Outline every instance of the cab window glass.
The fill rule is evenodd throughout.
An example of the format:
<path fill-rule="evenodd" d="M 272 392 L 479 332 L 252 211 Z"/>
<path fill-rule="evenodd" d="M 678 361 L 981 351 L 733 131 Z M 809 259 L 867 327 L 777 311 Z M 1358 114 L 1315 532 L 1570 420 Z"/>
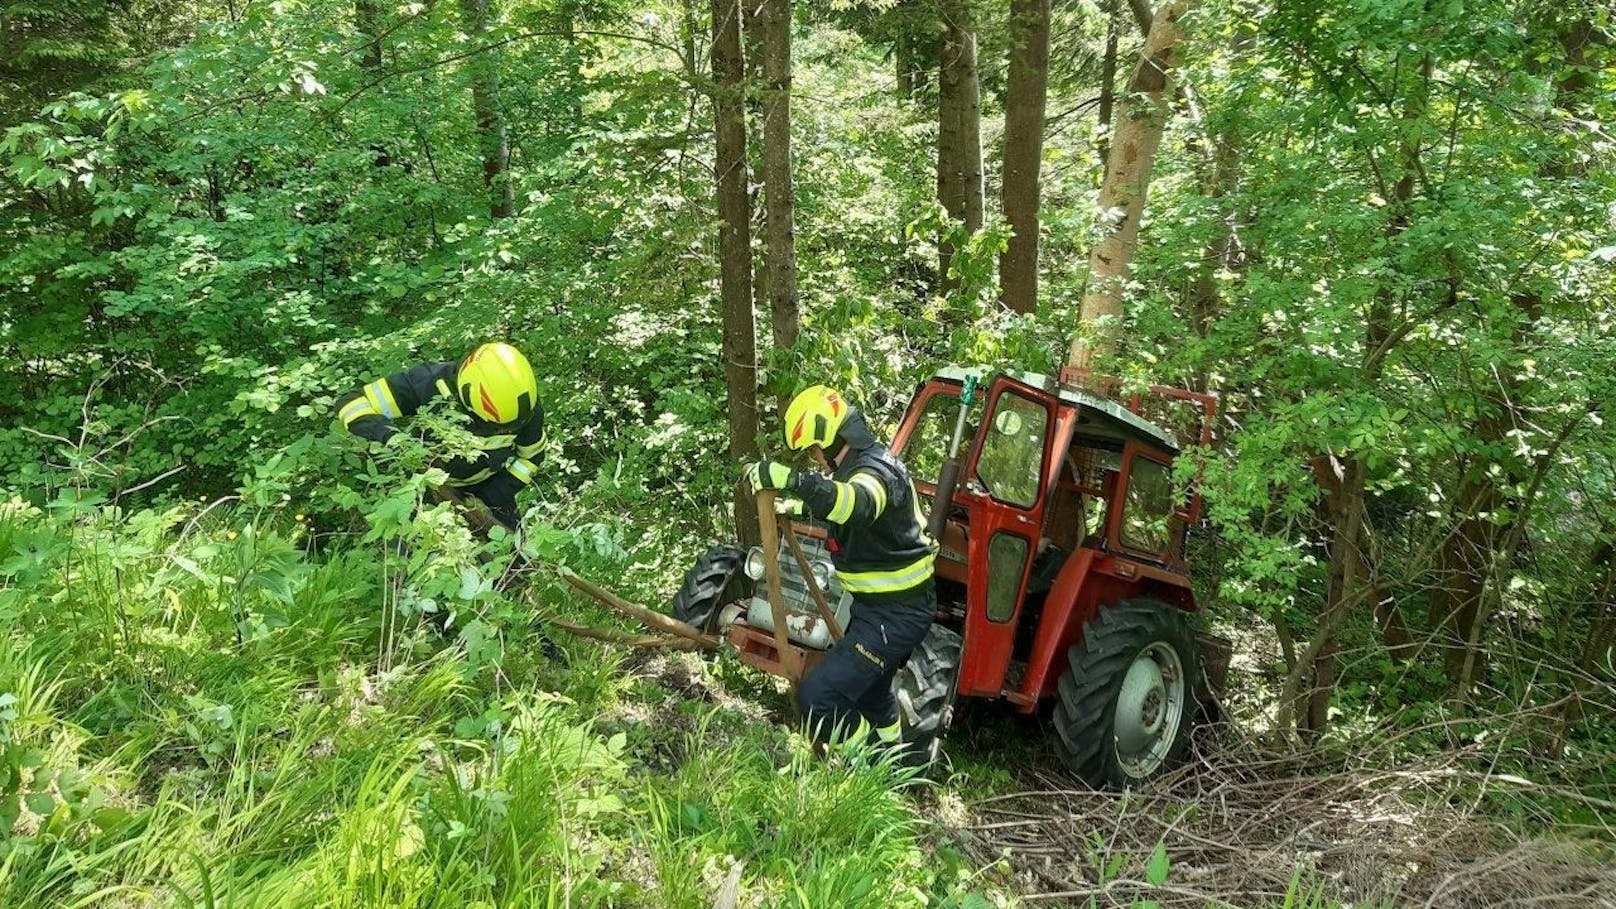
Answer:
<path fill-rule="evenodd" d="M 1038 499 L 1049 414 L 1041 404 L 1012 393 L 1000 395 L 987 429 L 986 438 L 976 469 L 976 477 L 995 499 L 1029 509 Z"/>
<path fill-rule="evenodd" d="M 932 396 L 927 400 L 915 425 L 899 454 L 915 481 L 936 482 L 947 457 L 959 411 L 959 399 L 956 395 L 939 393 Z M 962 446 L 970 442 L 968 433 Z"/>
<path fill-rule="evenodd" d="M 1126 547 L 1141 551 L 1159 553 L 1166 550 L 1169 542 L 1169 521 L 1173 508 L 1173 487 L 1170 469 L 1165 465 L 1141 457 L 1133 458 L 1127 484 L 1121 531 L 1121 541 Z"/>

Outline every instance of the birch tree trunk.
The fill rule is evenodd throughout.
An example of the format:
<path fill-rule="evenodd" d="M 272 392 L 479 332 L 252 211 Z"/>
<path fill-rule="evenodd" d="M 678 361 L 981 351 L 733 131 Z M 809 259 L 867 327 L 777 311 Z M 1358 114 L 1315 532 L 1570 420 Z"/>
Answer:
<path fill-rule="evenodd" d="M 1175 49 L 1183 34 L 1178 23 L 1189 6 L 1189 0 L 1169 0 L 1154 13 L 1140 60 L 1119 103 L 1106 170 L 1099 197 L 1096 238 L 1089 257 L 1089 273 L 1081 305 L 1081 322 L 1087 332 L 1074 336 L 1067 365 L 1087 369 L 1096 353 L 1111 349 L 1123 314 L 1124 294 L 1137 248 L 1139 229 L 1154 160 L 1168 118 L 1168 86 L 1175 64 Z"/>

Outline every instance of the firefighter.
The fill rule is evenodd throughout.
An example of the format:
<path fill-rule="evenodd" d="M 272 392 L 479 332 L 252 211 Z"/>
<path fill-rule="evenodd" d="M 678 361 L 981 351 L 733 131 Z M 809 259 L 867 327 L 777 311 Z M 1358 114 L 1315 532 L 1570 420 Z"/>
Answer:
<path fill-rule="evenodd" d="M 766 460 L 748 466 L 744 474 L 753 491 L 776 488 L 798 499 L 808 512 L 828 523 L 832 556 L 840 584 L 854 597 L 846 633 L 802 681 L 796 698 L 816 742 L 827 743 L 867 732 L 872 740 L 892 745 L 901 740 L 897 706 L 891 689 L 893 678 L 928 632 L 936 610 L 933 571 L 936 547 L 925 531 L 925 520 L 906 467 L 873 436 L 862 414 L 833 389 L 817 385 L 798 394 L 787 407 L 784 425 L 785 444 L 790 451 L 806 451 L 830 476 Z"/>
<path fill-rule="evenodd" d="M 515 494 L 534 479 L 544 433 L 544 417 L 533 370 L 521 352 L 508 343 L 483 343 L 463 359 L 423 363 L 378 379 L 339 399 L 337 412 L 345 427 L 357 436 L 383 444 L 398 432 L 394 421 L 412 416 L 434 398 L 445 398 L 470 416 L 469 428 L 481 453 L 474 458 L 454 457 L 443 463 L 451 486 L 482 501 L 501 524 L 514 530 L 518 522 Z"/>

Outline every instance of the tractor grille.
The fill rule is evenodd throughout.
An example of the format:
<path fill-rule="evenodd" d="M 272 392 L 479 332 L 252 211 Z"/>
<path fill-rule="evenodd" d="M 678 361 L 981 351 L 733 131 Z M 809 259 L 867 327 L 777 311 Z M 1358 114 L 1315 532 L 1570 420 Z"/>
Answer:
<path fill-rule="evenodd" d="M 786 542 L 782 539 L 780 547 L 781 580 L 783 605 L 789 610 L 813 614 L 819 613 L 800 569 Z M 797 539 L 810 565 L 830 561 L 829 551 L 824 541 L 811 537 L 798 535 Z M 833 577 L 828 590 L 823 591 L 828 602 L 834 605 L 841 595 L 840 585 Z M 760 581 L 759 594 L 764 594 L 764 583 Z"/>

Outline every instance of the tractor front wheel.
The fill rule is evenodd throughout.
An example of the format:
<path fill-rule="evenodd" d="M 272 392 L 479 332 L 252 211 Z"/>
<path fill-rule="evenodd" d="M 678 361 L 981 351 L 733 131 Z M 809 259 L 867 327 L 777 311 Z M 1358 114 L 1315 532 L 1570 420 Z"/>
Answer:
<path fill-rule="evenodd" d="M 1190 744 L 1195 685 L 1201 671 L 1194 634 L 1183 612 L 1167 604 L 1152 599 L 1131 599 L 1107 607 L 1085 625 L 1083 637 L 1068 650 L 1069 668 L 1059 680 L 1054 720 L 1060 757 L 1069 769 L 1096 788 L 1122 788 L 1138 784 L 1184 758 Z"/>
<path fill-rule="evenodd" d="M 919 765 L 930 766 L 940 756 L 942 736 L 952 720 L 963 642 L 959 634 L 942 625 L 933 624 L 925 637 L 893 679 L 893 693 L 898 705 L 902 734 L 901 740 L 907 748 L 909 758 Z"/>
<path fill-rule="evenodd" d="M 714 633 L 719 613 L 724 605 L 747 596 L 748 580 L 741 571 L 746 552 L 734 546 L 720 545 L 707 550 L 687 573 L 672 602 L 672 616 L 704 632 Z"/>

